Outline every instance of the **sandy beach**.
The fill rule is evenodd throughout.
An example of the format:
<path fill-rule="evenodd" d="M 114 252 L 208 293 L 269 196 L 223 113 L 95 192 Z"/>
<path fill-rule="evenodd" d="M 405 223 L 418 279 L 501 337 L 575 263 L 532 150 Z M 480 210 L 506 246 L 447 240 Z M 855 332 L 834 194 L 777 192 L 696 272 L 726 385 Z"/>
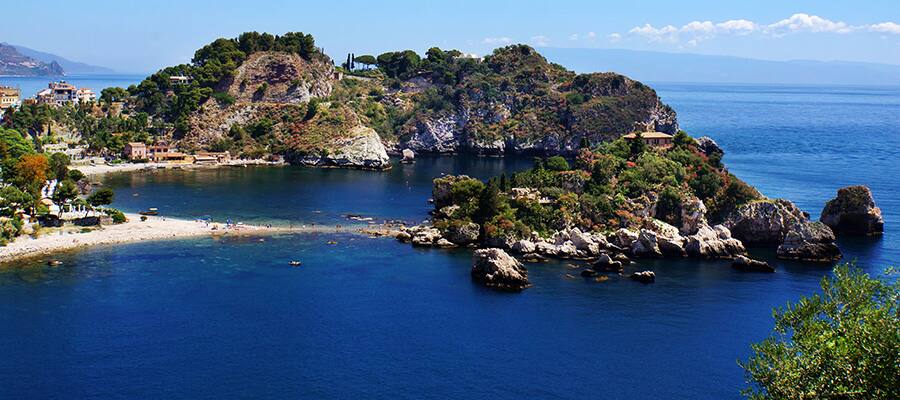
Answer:
<path fill-rule="evenodd" d="M 101 245 L 107 245 L 142 241 L 184 238 L 212 235 L 261 235 L 288 232 L 314 231 L 309 228 L 268 227 L 264 226 L 242 225 L 227 227 L 223 224 L 158 217 L 150 217 L 145 221 L 141 221 L 139 214 L 126 214 L 128 222 L 121 224 L 106 226 L 83 233 L 76 229 L 52 229 L 36 238 L 22 236 L 4 247 L 0 247 L 0 263 L 62 251 Z"/>
<path fill-rule="evenodd" d="M 226 163 L 218 164 L 185 164 L 163 163 L 132 163 L 108 164 L 72 165 L 70 168 L 79 170 L 87 176 L 94 176 L 118 172 L 129 172 L 145 170 L 170 169 L 194 169 L 213 168 L 258 165 L 284 165 L 283 163 L 264 161 L 266 160 L 233 160 Z"/>

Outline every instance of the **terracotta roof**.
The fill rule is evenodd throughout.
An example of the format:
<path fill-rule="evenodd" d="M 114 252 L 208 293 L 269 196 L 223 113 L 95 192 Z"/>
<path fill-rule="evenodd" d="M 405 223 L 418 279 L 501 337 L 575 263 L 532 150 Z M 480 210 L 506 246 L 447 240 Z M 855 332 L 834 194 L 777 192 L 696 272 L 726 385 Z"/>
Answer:
<path fill-rule="evenodd" d="M 674 136 L 661 132 L 641 132 L 642 137 L 646 139 L 662 139 L 671 138 Z M 622 136 L 627 139 L 632 139 L 636 137 L 636 133 L 632 133 Z"/>

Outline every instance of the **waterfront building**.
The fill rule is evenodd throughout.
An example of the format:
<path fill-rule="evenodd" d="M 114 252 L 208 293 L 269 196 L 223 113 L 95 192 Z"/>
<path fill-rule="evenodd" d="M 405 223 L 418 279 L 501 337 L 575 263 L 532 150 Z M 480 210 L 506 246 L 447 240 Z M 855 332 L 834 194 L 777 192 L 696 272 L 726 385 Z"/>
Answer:
<path fill-rule="evenodd" d="M 4 86 L 0 86 L 0 110 L 4 110 L 11 107 L 18 107 L 21 102 L 20 90 L 16 88 Z"/>

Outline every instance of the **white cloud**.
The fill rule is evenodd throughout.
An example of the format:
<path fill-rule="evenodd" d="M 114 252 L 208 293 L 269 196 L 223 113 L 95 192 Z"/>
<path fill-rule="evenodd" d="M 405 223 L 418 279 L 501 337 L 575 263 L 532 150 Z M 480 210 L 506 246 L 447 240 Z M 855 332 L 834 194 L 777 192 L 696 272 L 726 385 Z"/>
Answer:
<path fill-rule="evenodd" d="M 893 34 L 900 34 L 900 24 L 892 22 L 884 22 L 882 23 L 874 24 L 869 26 L 868 29 L 873 32 Z"/>
<path fill-rule="evenodd" d="M 508 37 L 487 37 L 482 40 L 482 44 L 495 45 L 504 44 L 508 44 L 512 42 L 512 39 Z"/>
<path fill-rule="evenodd" d="M 544 47 L 548 46 L 550 39 L 547 37 L 543 35 L 539 35 L 531 37 L 531 42 L 536 46 L 540 47 Z"/>
<path fill-rule="evenodd" d="M 627 34 L 643 38 L 649 42 L 680 44 L 695 46 L 702 41 L 719 36 L 728 35 L 744 36 L 752 34 L 766 35 L 773 37 L 781 37 L 794 33 L 822 33 L 847 34 L 859 31 L 865 31 L 889 34 L 900 34 L 900 24 L 889 21 L 870 25 L 854 26 L 842 21 L 836 21 L 818 16 L 802 13 L 798 13 L 770 24 L 763 24 L 745 19 L 733 19 L 720 22 L 706 21 L 693 21 L 679 27 L 672 25 L 658 27 L 648 24 L 633 27 Z M 610 35 L 610 40 L 620 40 L 621 36 L 614 38 Z"/>
<path fill-rule="evenodd" d="M 829 20 L 818 16 L 801 13 L 797 13 L 788 18 L 766 26 L 765 31 L 772 34 L 777 35 L 792 32 L 806 32 L 819 33 L 826 32 L 843 34 L 852 32 L 855 28 L 843 22 Z"/>
<path fill-rule="evenodd" d="M 586 34 L 587 39 L 592 40 L 596 38 L 596 33 L 592 31 L 591 31 Z"/>
<path fill-rule="evenodd" d="M 575 34 L 570 35 L 569 40 L 572 41 L 577 41 L 579 38 L 579 34 L 577 33 L 573 33 Z"/>
<path fill-rule="evenodd" d="M 622 39 L 622 35 L 618 33 L 612 33 L 607 36 L 608 40 L 613 43 L 617 43 L 618 42 Z"/>

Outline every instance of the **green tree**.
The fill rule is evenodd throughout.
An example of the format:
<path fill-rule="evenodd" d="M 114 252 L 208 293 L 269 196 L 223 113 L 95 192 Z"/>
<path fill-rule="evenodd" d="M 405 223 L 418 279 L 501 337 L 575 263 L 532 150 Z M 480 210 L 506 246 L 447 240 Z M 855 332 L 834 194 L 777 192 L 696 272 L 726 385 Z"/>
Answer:
<path fill-rule="evenodd" d="M 565 171 L 570 169 L 569 164 L 566 159 L 560 156 L 554 156 L 547 159 L 545 163 L 545 167 L 550 170 L 555 171 Z"/>
<path fill-rule="evenodd" d="M 492 219 L 492 218 L 500 213 L 501 203 L 499 186 L 496 179 L 491 179 L 481 192 L 478 201 L 478 210 L 476 214 L 477 221 L 481 224 Z"/>
<path fill-rule="evenodd" d="M 99 207 L 111 204 L 114 199 L 114 193 L 111 189 L 107 188 L 103 188 L 91 194 L 87 199 L 87 203 L 94 207 Z"/>
<path fill-rule="evenodd" d="M 684 147 L 689 145 L 693 145 L 696 143 L 693 138 L 691 138 L 684 130 L 680 130 L 673 136 L 673 145 L 676 147 Z"/>
<path fill-rule="evenodd" d="M 34 202 L 34 198 L 30 194 L 19 189 L 13 186 L 7 186 L 0 189 L 0 213 L 4 216 L 9 217 L 15 214 L 15 211 L 29 206 Z"/>
<path fill-rule="evenodd" d="M 362 55 L 354 58 L 354 62 L 365 65 L 367 69 L 368 68 L 377 64 L 377 61 L 375 57 L 371 55 Z"/>
<path fill-rule="evenodd" d="M 643 134 L 641 132 L 637 132 L 634 137 L 630 142 L 630 153 L 632 159 L 636 159 L 642 155 L 646 150 L 646 144 L 643 138 Z"/>
<path fill-rule="evenodd" d="M 55 179 L 61 180 L 65 179 L 68 175 L 68 166 L 70 163 L 70 159 L 66 154 L 60 153 L 54 153 L 50 155 L 48 160 L 50 168 L 50 178 Z"/>
<path fill-rule="evenodd" d="M 60 213 L 61 213 L 64 205 L 78 197 L 78 190 L 75 184 L 70 180 L 66 179 L 58 183 L 52 196 L 52 200 L 60 207 Z"/>
<path fill-rule="evenodd" d="M 774 334 L 760 343 L 752 345 L 753 355 L 745 362 L 739 363 L 745 370 L 749 387 L 743 393 L 754 399 L 900 399 L 900 280 L 890 282 L 872 278 L 854 266 L 845 264 L 835 267 L 833 277 L 823 278 L 821 285 L 822 293 L 803 298 L 799 302 L 774 310 L 775 325 Z"/>
<path fill-rule="evenodd" d="M 119 102 L 123 101 L 129 97 L 129 93 L 124 89 L 120 87 L 111 87 L 102 89 L 100 99 L 103 103 L 109 104 L 113 102 Z"/>

